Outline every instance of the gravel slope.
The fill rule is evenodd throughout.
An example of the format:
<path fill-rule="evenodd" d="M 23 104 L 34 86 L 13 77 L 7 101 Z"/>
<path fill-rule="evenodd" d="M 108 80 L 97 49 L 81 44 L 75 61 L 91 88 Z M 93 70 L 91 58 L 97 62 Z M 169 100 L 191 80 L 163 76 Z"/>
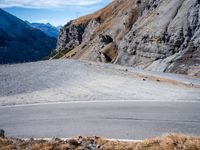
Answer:
<path fill-rule="evenodd" d="M 173 101 L 179 100 L 184 101 L 200 101 L 200 79 L 178 75 L 166 74 L 136 70 L 132 68 L 118 66 L 84 61 L 70 60 L 53 60 L 51 61 L 45 61 L 30 63 L 11 65 L 0 65 L 0 105 L 12 105 L 27 104 L 40 103 L 57 102 L 80 101 L 109 100 L 150 100 Z"/>

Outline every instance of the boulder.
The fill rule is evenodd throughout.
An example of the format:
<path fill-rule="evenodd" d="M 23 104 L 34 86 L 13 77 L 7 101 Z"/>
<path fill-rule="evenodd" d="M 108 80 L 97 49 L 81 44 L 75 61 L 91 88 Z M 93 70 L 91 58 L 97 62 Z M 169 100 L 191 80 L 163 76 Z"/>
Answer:
<path fill-rule="evenodd" d="M 5 137 L 5 131 L 2 129 L 0 129 L 0 137 Z"/>

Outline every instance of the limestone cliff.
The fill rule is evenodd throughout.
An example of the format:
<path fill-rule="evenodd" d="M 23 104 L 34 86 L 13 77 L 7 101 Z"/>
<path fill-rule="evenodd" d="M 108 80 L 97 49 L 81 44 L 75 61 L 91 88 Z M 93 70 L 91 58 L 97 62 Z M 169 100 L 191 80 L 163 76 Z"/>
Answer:
<path fill-rule="evenodd" d="M 67 52 L 60 56 L 64 58 L 70 58 L 81 59 L 132 66 L 136 68 L 140 68 L 148 70 L 186 74 L 194 76 L 200 76 L 200 0 L 116 0 L 109 4 L 108 6 L 93 14 L 85 16 L 70 22 L 63 27 L 60 32 L 56 51 L 61 52 L 68 48 Z"/>

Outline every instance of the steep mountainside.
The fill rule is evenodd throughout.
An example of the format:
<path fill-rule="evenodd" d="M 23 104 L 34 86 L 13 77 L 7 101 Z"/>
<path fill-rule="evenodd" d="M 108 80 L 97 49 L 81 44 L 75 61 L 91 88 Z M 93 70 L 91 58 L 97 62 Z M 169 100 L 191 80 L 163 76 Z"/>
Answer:
<path fill-rule="evenodd" d="M 46 34 L 51 37 L 55 37 L 57 39 L 58 38 L 58 34 L 60 29 L 59 30 L 59 26 L 57 27 L 52 26 L 50 23 L 45 24 L 43 23 L 27 23 L 34 28 L 38 29 L 42 31 Z"/>
<path fill-rule="evenodd" d="M 48 36 L 41 31 L 37 29 L 30 27 L 27 23 L 8 13 L 0 9 L 0 64 L 5 63 L 16 63 L 21 62 L 34 61 L 39 60 L 46 56 L 50 54 L 53 49 L 55 49 L 56 45 L 56 39 Z"/>
<path fill-rule="evenodd" d="M 61 30 L 59 36 L 57 48 L 57 55 L 64 58 L 71 58 L 105 62 L 131 66 L 148 70 L 186 74 L 196 76 L 200 76 L 200 1 L 198 0 L 114 0 L 111 4 L 96 13 L 82 17 L 76 20 L 74 20 L 65 25 Z"/>

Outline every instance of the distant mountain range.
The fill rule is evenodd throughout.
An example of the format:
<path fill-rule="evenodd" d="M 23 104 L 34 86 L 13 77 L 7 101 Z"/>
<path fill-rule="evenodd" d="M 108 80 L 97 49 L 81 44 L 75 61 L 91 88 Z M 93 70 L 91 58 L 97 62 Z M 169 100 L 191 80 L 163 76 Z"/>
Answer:
<path fill-rule="evenodd" d="M 45 57 L 51 53 L 54 48 L 55 50 L 57 40 L 56 38 L 47 36 L 46 34 L 41 31 L 37 29 L 32 27 L 25 22 L 14 16 L 1 9 L 0 10 L 0 64 L 9 63 L 15 63 L 33 61 L 41 60 L 44 56 Z"/>
<path fill-rule="evenodd" d="M 34 28 L 38 29 L 42 31 L 49 36 L 52 37 L 58 38 L 58 36 L 60 29 L 62 26 L 56 26 L 58 27 L 53 26 L 49 23 L 44 24 L 46 23 L 29 23 L 27 20 L 26 22 L 27 24 Z"/>

